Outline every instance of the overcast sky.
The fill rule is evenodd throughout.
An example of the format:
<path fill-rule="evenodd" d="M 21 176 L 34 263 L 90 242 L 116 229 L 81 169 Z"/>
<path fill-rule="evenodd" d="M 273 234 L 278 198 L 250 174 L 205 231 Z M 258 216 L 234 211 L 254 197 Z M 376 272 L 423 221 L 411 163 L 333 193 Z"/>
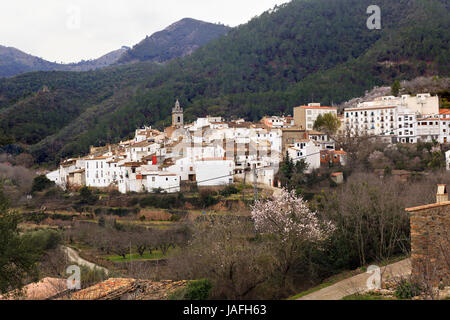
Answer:
<path fill-rule="evenodd" d="M 233 27 L 246 22 L 252 18 L 277 5 L 288 2 L 288 0 L 37 0 L 0 0 L 0 45 L 15 47 L 27 53 L 52 61 L 68 63 L 97 58 L 124 45 L 132 47 L 146 36 L 163 29 L 174 22 L 186 17 L 217 23 L 219 22 Z"/>

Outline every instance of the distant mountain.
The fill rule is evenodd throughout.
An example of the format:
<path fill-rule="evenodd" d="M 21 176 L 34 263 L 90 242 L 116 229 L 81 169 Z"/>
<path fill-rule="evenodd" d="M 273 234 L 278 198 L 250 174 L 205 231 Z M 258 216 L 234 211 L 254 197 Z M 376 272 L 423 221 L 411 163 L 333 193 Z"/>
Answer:
<path fill-rule="evenodd" d="M 22 73 L 33 71 L 42 70 L 42 71 L 51 70 L 59 65 L 34 56 L 25 53 L 15 48 L 9 47 L 5 47 L 0 45 L 0 77 L 7 77 Z"/>
<path fill-rule="evenodd" d="M 99 58 L 94 60 L 82 61 L 78 63 L 63 65 L 60 71 L 85 71 L 94 70 L 106 67 L 116 63 L 122 55 L 123 55 L 131 48 L 124 46 L 121 48 L 104 55 Z"/>
<path fill-rule="evenodd" d="M 125 47 L 111 52 L 97 59 L 78 62 L 80 63 L 65 64 L 61 64 L 50 62 L 23 52 L 15 48 L 2 46 L 0 44 L 0 77 L 9 77 L 28 72 L 39 71 L 88 71 L 103 68 L 117 62 L 121 55 L 127 52 L 129 48 Z"/>
<path fill-rule="evenodd" d="M 197 49 L 211 41 L 227 33 L 231 29 L 223 25 L 209 23 L 189 18 L 185 18 L 171 25 L 164 30 L 153 34 L 152 36 L 146 38 L 136 45 L 119 59 L 119 63 L 123 63 L 139 61 L 151 61 L 161 63 L 171 60 L 175 58 L 183 57 L 192 53 Z"/>
<path fill-rule="evenodd" d="M 132 62 L 145 61 L 150 61 L 160 63 L 166 62 L 170 60 L 188 55 L 209 42 L 228 32 L 230 28 L 223 25 L 209 23 L 188 18 L 185 18 L 171 25 L 164 30 L 157 32 L 143 40 L 132 48 L 125 47 L 111 52 L 97 59 L 68 64 L 60 64 L 52 62 L 30 55 L 12 47 L 8 47 L 0 46 L 0 77 L 9 77 L 28 72 L 39 71 L 87 71 L 100 69 L 117 63 L 124 64 Z"/>

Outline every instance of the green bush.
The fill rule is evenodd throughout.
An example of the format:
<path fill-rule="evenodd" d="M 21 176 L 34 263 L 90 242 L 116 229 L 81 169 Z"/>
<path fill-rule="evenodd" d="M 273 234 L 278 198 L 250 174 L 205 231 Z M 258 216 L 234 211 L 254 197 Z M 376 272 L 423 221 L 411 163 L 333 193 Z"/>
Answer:
<path fill-rule="evenodd" d="M 219 192 L 221 196 L 227 197 L 233 194 L 235 194 L 239 193 L 239 189 L 234 185 L 227 185 L 226 187 Z"/>
<path fill-rule="evenodd" d="M 215 193 L 215 192 L 207 190 L 203 190 L 202 192 L 201 190 L 199 197 L 198 196 L 199 205 L 203 207 L 204 208 L 206 208 L 213 205 L 217 203 L 217 199 L 214 197 Z"/>
<path fill-rule="evenodd" d="M 103 216 L 99 218 L 98 222 L 98 226 L 101 227 L 105 227 L 106 221 L 104 217 Z"/>
<path fill-rule="evenodd" d="M 173 222 L 177 222 L 180 221 L 181 217 L 181 215 L 177 214 L 172 214 L 169 220 L 169 221 Z"/>
<path fill-rule="evenodd" d="M 168 299 L 171 300 L 208 300 L 212 288 L 212 284 L 208 279 L 203 279 L 199 280 L 190 281 L 185 288 L 177 290 L 170 295 Z"/>
<path fill-rule="evenodd" d="M 24 220 L 26 221 L 33 222 L 37 224 L 39 224 L 44 220 L 50 216 L 46 213 L 42 212 L 30 212 L 32 213 L 27 213 L 23 214 Z"/>
<path fill-rule="evenodd" d="M 157 195 L 153 195 L 140 199 L 139 204 L 142 208 L 149 207 L 159 208 L 164 209 L 169 209 L 178 207 L 182 205 L 183 203 L 178 199 L 180 198 L 174 195 L 167 195 L 159 194 L 161 195 L 155 194 Z"/>
<path fill-rule="evenodd" d="M 121 217 L 127 216 L 132 214 L 136 214 L 140 211 L 139 210 L 135 208 L 124 208 L 120 207 L 116 208 L 102 207 L 95 208 L 94 213 L 94 214 L 98 216 L 103 215 L 113 215 Z"/>
<path fill-rule="evenodd" d="M 94 195 L 92 191 L 89 187 L 83 186 L 85 187 L 80 188 L 79 192 L 80 198 L 80 204 L 85 204 L 92 205 L 96 203 L 98 199 L 98 196 Z"/>
<path fill-rule="evenodd" d="M 44 190 L 54 185 L 54 182 L 50 181 L 45 175 L 41 175 L 34 178 L 32 185 L 32 188 L 31 192 L 39 192 Z"/>
<path fill-rule="evenodd" d="M 60 244 L 61 240 L 61 234 L 54 230 L 41 230 L 33 232 L 27 233 L 24 237 L 29 244 L 38 252 L 41 252 L 49 250 L 54 249 Z"/>
<path fill-rule="evenodd" d="M 421 294 L 421 288 L 419 284 L 411 282 L 405 279 L 402 279 L 399 284 L 395 292 L 395 297 L 398 299 L 410 299 Z"/>
<path fill-rule="evenodd" d="M 212 283 L 207 279 L 201 279 L 203 280 L 190 281 L 187 285 L 186 289 L 185 298 L 187 300 L 207 300 L 210 294 L 212 287 Z"/>

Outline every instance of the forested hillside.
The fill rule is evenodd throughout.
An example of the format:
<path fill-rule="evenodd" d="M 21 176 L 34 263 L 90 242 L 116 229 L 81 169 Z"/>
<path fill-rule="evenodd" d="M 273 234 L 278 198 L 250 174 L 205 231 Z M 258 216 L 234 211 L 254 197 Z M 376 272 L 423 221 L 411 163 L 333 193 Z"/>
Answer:
<path fill-rule="evenodd" d="M 393 81 L 431 75 L 448 76 L 450 72 L 449 49 L 450 10 L 448 0 L 405 0 L 395 1 L 381 0 L 377 2 L 382 11 L 382 30 L 369 30 L 366 26 L 367 17 L 366 8 L 373 3 L 368 0 L 296 0 L 265 13 L 246 24 L 230 30 L 227 35 L 214 40 L 189 56 L 175 60 L 159 68 L 146 64 L 90 73 L 67 77 L 65 73 L 37 73 L 0 82 L 0 129 L 20 143 L 32 144 L 30 149 L 39 161 L 53 161 L 62 156 L 76 155 L 88 151 L 88 146 L 118 141 L 140 125 L 151 124 L 161 128 L 168 123 L 173 102 L 178 98 L 185 108 L 187 121 L 207 114 L 240 117 L 255 120 L 264 115 L 292 112 L 292 107 L 313 100 L 324 104 L 339 103 L 364 94 L 366 90 L 378 85 L 390 85 Z M 77 88 L 69 100 L 79 101 L 75 110 L 67 103 L 59 103 L 71 110 L 41 136 L 42 140 L 37 142 L 41 133 L 28 135 L 29 120 L 19 129 L 8 120 L 22 115 L 28 108 L 40 113 L 51 112 L 49 105 L 65 96 L 65 86 Z M 55 96 L 44 98 L 35 92 L 47 84 Z M 36 115 L 30 120 L 36 128 L 48 127 L 48 123 Z M 115 76 L 123 81 L 124 85 L 116 85 Z M 107 82 L 106 89 L 95 84 Z"/>

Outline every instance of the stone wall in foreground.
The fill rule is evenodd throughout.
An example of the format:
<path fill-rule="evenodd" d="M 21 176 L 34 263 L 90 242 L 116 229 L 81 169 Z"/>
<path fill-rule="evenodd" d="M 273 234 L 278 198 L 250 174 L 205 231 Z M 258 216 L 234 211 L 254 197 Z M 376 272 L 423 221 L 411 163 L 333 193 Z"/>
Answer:
<path fill-rule="evenodd" d="M 449 285 L 450 273 L 449 267 L 450 261 L 450 202 L 433 206 L 425 206 L 420 209 L 407 210 L 410 212 L 411 238 L 411 250 L 412 272 L 413 276 L 422 279 L 426 278 L 437 284 L 442 284 Z"/>

